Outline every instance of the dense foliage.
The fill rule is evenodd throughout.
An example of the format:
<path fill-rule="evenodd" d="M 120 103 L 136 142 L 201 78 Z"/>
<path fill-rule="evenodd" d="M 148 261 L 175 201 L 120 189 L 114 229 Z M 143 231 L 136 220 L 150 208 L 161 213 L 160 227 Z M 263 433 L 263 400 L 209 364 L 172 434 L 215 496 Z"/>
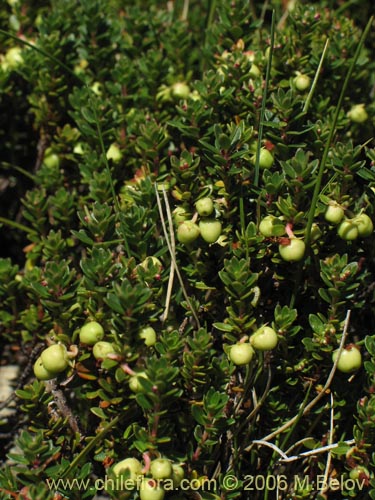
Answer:
<path fill-rule="evenodd" d="M 0 254 L 0 329 L 3 366 L 20 366 L 12 398 L 1 405 L 11 410 L 0 417 L 1 458 L 0 499 L 90 499 L 99 494 L 118 499 L 234 499 L 375 498 L 375 358 L 374 307 L 375 232 L 374 63 L 375 38 L 371 2 L 263 2 L 72 0 L 35 2 L 11 0 L 0 7 Z M 128 480 L 141 475 L 143 484 L 127 490 L 113 480 Z M 153 488 L 152 478 L 162 482 L 162 488 Z M 132 457 L 131 466 L 118 463 Z"/>

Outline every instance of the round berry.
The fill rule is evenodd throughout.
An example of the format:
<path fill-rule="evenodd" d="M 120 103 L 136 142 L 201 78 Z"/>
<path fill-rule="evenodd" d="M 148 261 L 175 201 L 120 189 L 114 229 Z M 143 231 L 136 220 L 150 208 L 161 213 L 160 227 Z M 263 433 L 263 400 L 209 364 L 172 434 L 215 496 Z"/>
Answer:
<path fill-rule="evenodd" d="M 352 469 L 349 474 L 350 478 L 354 480 L 368 479 L 370 476 L 369 470 L 365 467 L 360 465 L 358 465 Z"/>
<path fill-rule="evenodd" d="M 92 351 L 95 358 L 96 359 L 105 359 L 109 353 L 110 354 L 115 353 L 116 351 L 115 347 L 109 342 L 104 341 L 100 341 L 96 343 L 95 343 L 93 347 L 93 351 Z"/>
<path fill-rule="evenodd" d="M 229 352 L 229 357 L 231 361 L 235 364 L 239 366 L 249 364 L 252 359 L 255 352 L 251 344 L 247 342 L 239 343 L 232 345 Z"/>
<path fill-rule="evenodd" d="M 258 330 L 253 334 L 251 336 L 249 340 L 252 346 L 256 349 L 261 351 L 272 350 L 277 346 L 278 342 L 278 338 L 277 334 L 274 329 L 268 326 L 264 326 Z"/>
<path fill-rule="evenodd" d="M 342 220 L 344 216 L 344 209 L 340 205 L 335 202 L 331 202 L 328 206 L 324 215 L 327 222 L 328 222 L 335 225 L 340 223 Z"/>
<path fill-rule="evenodd" d="M 347 115 L 350 120 L 355 123 L 361 123 L 365 122 L 368 118 L 368 115 L 364 104 L 353 105 L 352 108 L 348 111 Z"/>
<path fill-rule="evenodd" d="M 357 227 L 359 236 L 362 237 L 366 237 L 370 236 L 373 232 L 374 228 L 373 223 L 371 219 L 367 214 L 363 213 L 354 218 L 353 221 Z"/>
<path fill-rule="evenodd" d="M 150 326 L 149 326 L 142 328 L 139 332 L 139 337 L 144 340 L 145 345 L 147 346 L 151 346 L 155 345 L 156 341 L 156 334 L 155 329 Z"/>
<path fill-rule="evenodd" d="M 164 479 L 171 478 L 173 473 L 173 468 L 171 463 L 169 459 L 163 458 L 159 458 L 152 461 L 150 466 L 150 470 L 151 474 L 154 479 Z"/>
<path fill-rule="evenodd" d="M 261 148 L 260 150 L 259 161 L 259 167 L 263 169 L 270 169 L 272 166 L 274 162 L 274 158 L 272 154 L 269 150 L 265 148 Z M 256 161 L 256 156 L 255 154 L 254 160 Z"/>
<path fill-rule="evenodd" d="M 130 457 L 121 461 L 114 465 L 112 470 L 115 476 L 120 476 L 118 475 L 123 474 L 127 471 L 129 471 L 129 479 L 133 480 L 134 482 L 137 481 L 137 478 L 142 475 L 142 466 L 141 462 L 137 459 L 132 457 Z"/>
<path fill-rule="evenodd" d="M 185 221 L 178 226 L 177 233 L 177 238 L 180 243 L 187 244 L 194 242 L 198 237 L 200 233 L 200 230 L 197 224 L 191 221 Z"/>
<path fill-rule="evenodd" d="M 199 228 L 201 236 L 207 243 L 215 243 L 221 234 L 222 229 L 222 225 L 220 221 L 213 219 L 203 219 L 199 221 Z"/>
<path fill-rule="evenodd" d="M 190 89 L 188 85 L 186 83 L 182 82 L 177 82 L 171 86 L 171 95 L 176 99 L 186 99 L 189 97 L 190 93 Z"/>
<path fill-rule="evenodd" d="M 41 354 L 41 360 L 44 367 L 49 372 L 57 374 L 65 370 L 68 366 L 68 361 L 67 350 L 65 346 L 61 344 L 54 344 L 45 349 Z"/>
<path fill-rule="evenodd" d="M 172 475 L 173 485 L 175 489 L 179 487 L 181 483 L 185 476 L 185 474 L 184 470 L 182 466 L 178 464 L 173 464 L 172 467 L 173 470 Z"/>
<path fill-rule="evenodd" d="M 48 380 L 52 379 L 56 377 L 56 373 L 51 372 L 46 369 L 43 364 L 41 357 L 38 357 L 34 364 L 33 368 L 34 374 L 39 380 Z"/>
<path fill-rule="evenodd" d="M 165 496 L 165 491 L 161 487 L 156 480 L 152 479 L 147 479 L 142 481 L 139 493 L 140 500 L 163 500 Z"/>
<path fill-rule="evenodd" d="M 214 205 L 212 199 L 208 197 L 205 197 L 198 200 L 195 205 L 197 211 L 200 216 L 204 216 L 205 217 L 211 215 L 214 209 Z"/>
<path fill-rule="evenodd" d="M 360 350 L 354 345 L 350 345 L 343 349 L 338 360 L 337 367 L 338 370 L 344 373 L 352 373 L 358 370 L 361 366 L 362 362 L 362 358 Z M 332 361 L 335 362 L 338 356 L 339 348 L 333 352 Z"/>
<path fill-rule="evenodd" d="M 79 336 L 81 343 L 89 345 L 93 345 L 104 338 L 104 329 L 100 324 L 95 321 L 90 321 L 83 326 L 80 330 Z"/>
<path fill-rule="evenodd" d="M 358 238 L 359 234 L 358 226 L 357 226 L 353 220 L 345 219 L 345 220 L 341 222 L 339 226 L 337 231 L 339 236 L 343 239 L 348 241 L 352 241 Z"/>
<path fill-rule="evenodd" d="M 303 240 L 296 238 L 290 238 L 288 244 L 279 244 L 279 253 L 283 260 L 290 262 L 299 261 L 303 259 L 305 252 L 305 244 Z"/>
<path fill-rule="evenodd" d="M 301 92 L 305 91 L 306 90 L 310 87 L 311 81 L 310 77 L 304 74 L 299 73 L 294 79 L 294 84 L 297 90 Z"/>
<path fill-rule="evenodd" d="M 186 210 L 184 207 L 180 206 L 174 209 L 173 213 L 172 213 L 175 224 L 178 225 L 184 222 L 188 219 L 190 215 Z"/>
<path fill-rule="evenodd" d="M 143 386 L 139 381 L 140 378 L 144 378 L 144 379 L 148 380 L 147 374 L 144 372 L 139 372 L 135 375 L 132 375 L 129 380 L 129 387 L 132 392 L 136 393 L 140 393 L 145 391 L 144 387 Z"/>
<path fill-rule="evenodd" d="M 43 164 L 48 168 L 51 169 L 55 169 L 59 168 L 60 162 L 59 156 L 50 148 L 47 148 L 45 152 L 43 160 Z"/>
<path fill-rule="evenodd" d="M 262 219 L 259 225 L 259 232 L 264 236 L 270 238 L 270 237 L 281 236 L 285 233 L 285 227 L 278 218 L 272 215 L 268 215 Z"/>

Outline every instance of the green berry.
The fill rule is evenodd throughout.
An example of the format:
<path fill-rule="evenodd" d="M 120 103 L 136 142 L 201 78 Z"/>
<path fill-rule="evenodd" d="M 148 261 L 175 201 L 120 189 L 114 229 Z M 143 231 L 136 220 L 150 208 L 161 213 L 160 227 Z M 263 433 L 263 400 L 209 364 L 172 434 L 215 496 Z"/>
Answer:
<path fill-rule="evenodd" d="M 67 368 L 69 363 L 68 361 L 67 350 L 65 346 L 61 344 L 54 344 L 45 349 L 41 354 L 41 360 L 44 367 L 49 372 L 57 374 L 63 371 Z"/>
<path fill-rule="evenodd" d="M 277 346 L 278 342 L 278 338 L 277 334 L 273 328 L 267 326 L 263 326 L 253 334 L 251 336 L 249 340 L 252 346 L 257 350 L 264 351 L 273 349 Z"/>
<path fill-rule="evenodd" d="M 44 366 L 41 357 L 38 357 L 34 364 L 33 368 L 34 374 L 39 380 L 48 380 L 52 379 L 56 377 L 56 373 L 53 373 L 47 370 Z"/>
<path fill-rule="evenodd" d="M 94 321 L 90 321 L 83 326 L 80 330 L 79 337 L 81 343 L 89 345 L 93 345 L 104 338 L 104 330 L 102 326 L 98 322 Z"/>
<path fill-rule="evenodd" d="M 198 237 L 200 233 L 200 229 L 199 229 L 198 225 L 191 221 L 185 221 L 178 226 L 177 233 L 177 238 L 180 243 L 187 244 L 194 242 Z"/>
<path fill-rule="evenodd" d="M 339 226 L 337 231 L 339 236 L 343 239 L 348 241 L 352 241 L 358 238 L 359 234 L 359 230 L 357 225 L 353 220 L 345 219 L 345 220 L 341 222 Z"/>
<path fill-rule="evenodd" d="M 373 232 L 374 228 L 373 223 L 371 219 L 367 214 L 363 213 L 354 218 L 353 221 L 354 223 L 357 227 L 359 236 L 362 237 L 366 237 L 370 236 Z"/>
<path fill-rule="evenodd" d="M 147 374 L 144 372 L 139 372 L 135 375 L 132 375 L 129 380 L 129 387 L 132 392 L 137 393 L 145 392 L 145 390 L 143 386 L 139 381 L 140 378 L 144 378 L 144 379 L 148 380 Z"/>
<path fill-rule="evenodd" d="M 179 487 L 181 483 L 185 476 L 185 474 L 184 470 L 182 466 L 178 464 L 173 464 L 172 467 L 173 470 L 172 475 L 173 485 L 175 489 Z"/>
<path fill-rule="evenodd" d="M 335 202 L 331 202 L 328 206 L 324 215 L 327 222 L 328 222 L 335 225 L 340 223 L 342 220 L 344 216 L 344 209 L 340 205 Z"/>
<path fill-rule="evenodd" d="M 269 238 L 271 237 L 282 236 L 285 232 L 285 225 L 276 217 L 272 215 L 268 215 L 262 219 L 259 225 L 259 232 L 264 236 Z"/>
<path fill-rule="evenodd" d="M 190 215 L 189 214 L 184 207 L 180 206 L 179 206 L 174 209 L 173 213 L 172 213 L 175 224 L 178 225 L 184 222 L 188 219 Z"/>
<path fill-rule="evenodd" d="M 355 123 L 361 123 L 365 122 L 368 118 L 368 115 L 364 104 L 353 105 L 352 108 L 348 111 L 347 115 L 350 120 Z"/>
<path fill-rule="evenodd" d="M 290 262 L 299 261 L 303 259 L 305 252 L 305 244 L 303 240 L 296 238 L 290 238 L 288 244 L 279 244 L 279 253 L 283 260 Z"/>
<path fill-rule="evenodd" d="M 199 215 L 205 217 L 211 215 L 214 209 L 214 205 L 212 199 L 208 197 L 205 197 L 198 200 L 195 205 L 197 211 Z"/>
<path fill-rule="evenodd" d="M 262 169 L 270 169 L 272 166 L 274 162 L 274 158 L 272 154 L 269 150 L 265 148 L 261 148 L 260 150 L 259 157 L 259 167 Z M 256 153 L 253 158 L 254 164 L 256 161 Z"/>
<path fill-rule="evenodd" d="M 294 79 L 294 84 L 297 90 L 301 92 L 305 91 L 306 90 L 310 87 L 311 81 L 310 77 L 304 74 L 298 74 Z"/>
<path fill-rule="evenodd" d="M 354 345 L 350 345 L 342 350 L 337 364 L 337 369 L 344 373 L 352 373 L 356 371 L 361 367 L 362 363 L 362 358 L 360 350 Z M 338 356 L 339 348 L 333 352 L 332 361 L 335 362 Z"/>
<path fill-rule="evenodd" d="M 156 341 L 156 333 L 154 329 L 150 326 L 142 328 L 139 332 L 139 337 L 144 340 L 145 345 L 147 346 L 151 346 L 155 345 Z"/>
<path fill-rule="evenodd" d="M 189 97 L 190 93 L 190 89 L 188 85 L 186 83 L 182 82 L 177 82 L 171 86 L 171 95 L 176 99 L 185 99 Z"/>
<path fill-rule="evenodd" d="M 110 342 L 102 341 L 98 341 L 100 342 L 95 343 L 93 347 L 93 354 L 96 360 L 97 359 L 105 359 L 109 353 L 110 354 L 115 353 L 116 351 L 115 347 Z"/>
<path fill-rule="evenodd" d="M 173 473 L 173 469 L 170 460 L 169 460 L 165 458 L 159 458 L 152 461 L 150 466 L 150 470 L 151 474 L 154 479 L 164 479 L 171 478 Z"/>
<path fill-rule="evenodd" d="M 165 496 L 165 492 L 160 486 L 157 481 L 151 479 L 147 479 L 142 482 L 139 493 L 140 500 L 163 500 Z"/>
<path fill-rule="evenodd" d="M 129 477 L 132 481 L 136 482 L 138 478 L 142 475 L 142 466 L 141 462 L 137 459 L 132 457 L 129 457 L 119 462 L 113 466 L 113 472 L 115 476 L 120 476 L 118 475 L 123 474 L 127 471 L 129 471 Z"/>
<path fill-rule="evenodd" d="M 199 223 L 199 228 L 201 236 L 207 243 L 215 243 L 221 234 L 222 229 L 222 225 L 220 221 L 213 219 L 202 219 Z"/>
<path fill-rule="evenodd" d="M 230 348 L 229 355 L 230 360 L 235 364 L 239 366 L 249 364 L 252 359 L 255 352 L 251 344 L 247 342 L 242 342 L 244 343 L 239 343 L 235 344 Z"/>

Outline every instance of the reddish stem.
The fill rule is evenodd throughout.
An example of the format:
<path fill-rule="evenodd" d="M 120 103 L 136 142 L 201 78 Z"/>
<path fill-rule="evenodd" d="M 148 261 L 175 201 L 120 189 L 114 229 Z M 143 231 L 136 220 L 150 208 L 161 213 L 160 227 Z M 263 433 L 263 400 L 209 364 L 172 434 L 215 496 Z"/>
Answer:
<path fill-rule="evenodd" d="M 125 363 L 121 365 L 121 369 L 126 373 L 132 376 L 136 375 L 136 372 L 130 368 L 128 364 L 126 363 Z"/>
<path fill-rule="evenodd" d="M 295 238 L 295 236 L 292 229 L 293 227 L 292 223 L 288 222 L 285 227 L 285 230 L 287 234 L 290 239 Z"/>
<path fill-rule="evenodd" d="M 142 456 L 145 464 L 141 472 L 143 474 L 147 474 L 150 469 L 151 459 L 149 453 L 150 452 L 144 452 Z"/>

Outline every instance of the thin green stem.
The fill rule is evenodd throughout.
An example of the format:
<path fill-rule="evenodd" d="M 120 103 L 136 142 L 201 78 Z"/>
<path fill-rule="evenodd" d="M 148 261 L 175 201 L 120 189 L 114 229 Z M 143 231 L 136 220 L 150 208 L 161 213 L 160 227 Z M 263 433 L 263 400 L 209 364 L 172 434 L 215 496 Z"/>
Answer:
<path fill-rule="evenodd" d="M 320 163 L 312 198 L 310 208 L 307 219 L 304 238 L 306 248 L 305 259 L 308 254 L 311 241 L 311 230 L 315 215 L 316 207 L 321 190 L 322 181 L 326 163 L 336 129 L 338 118 L 342 105 L 346 90 L 362 48 L 366 37 L 369 31 L 373 21 L 373 17 L 371 17 L 363 32 L 352 61 L 343 84 L 335 110 L 332 123 Z M 294 290 L 291 297 L 290 303 L 290 307 L 294 307 L 295 302 L 302 278 L 303 262 L 302 260 L 299 264 L 295 282 Z"/>
<path fill-rule="evenodd" d="M 65 477 L 78 466 L 82 459 L 84 459 L 97 443 L 101 441 L 110 429 L 117 425 L 120 419 L 120 416 L 117 416 L 106 425 L 83 449 L 75 458 L 66 469 L 65 469 L 60 477 L 64 478 Z"/>
<path fill-rule="evenodd" d="M 311 202 L 311 207 L 308 215 L 308 219 L 305 231 L 305 239 L 306 249 L 308 249 L 311 241 L 311 229 L 313 222 L 317 203 L 320 191 L 325 167 L 333 137 L 336 131 L 336 127 L 343 100 L 346 92 L 347 87 L 358 59 L 364 43 L 373 21 L 373 17 L 371 17 L 364 30 L 361 37 L 351 64 L 345 78 L 339 97 L 333 118 L 333 120 L 325 146 L 320 164 Z"/>
<path fill-rule="evenodd" d="M 109 177 L 110 187 L 116 213 L 120 215 L 121 208 L 117 197 L 115 191 L 113 179 L 108 161 L 104 144 L 103 135 L 97 111 L 96 105 L 93 99 L 94 95 L 93 91 L 87 84 L 84 79 L 78 75 L 64 63 L 51 54 L 31 43 L 7 31 L 0 29 L 0 34 L 7 36 L 36 51 L 57 64 L 80 83 L 87 88 L 92 97 L 91 96 L 90 102 L 91 108 L 93 112 L 101 151 L 104 161 L 105 167 Z M 123 231 L 123 238 L 126 251 L 129 257 L 130 255 L 130 249 L 125 235 Z M 122 227 L 122 223 L 120 220 L 120 228 Z"/>
<path fill-rule="evenodd" d="M 261 143 L 263 135 L 264 118 L 265 114 L 268 89 L 269 84 L 272 61 L 274 42 L 275 32 L 275 12 L 273 9 L 272 14 L 271 26 L 270 45 L 270 50 L 266 68 L 266 75 L 262 100 L 259 128 L 258 131 L 258 141 L 256 154 L 255 169 L 254 185 L 256 188 L 259 184 L 260 170 L 259 161 L 260 159 Z"/>
<path fill-rule="evenodd" d="M 329 43 L 329 39 L 327 39 L 325 44 L 323 50 L 319 63 L 317 70 L 316 70 L 314 78 L 309 92 L 304 105 L 303 110 L 304 113 L 307 113 L 308 110 L 311 102 L 312 97 L 314 93 L 319 77 L 323 63 L 323 62 L 325 58 Z"/>
<path fill-rule="evenodd" d="M 0 166 L 5 169 L 10 169 L 15 170 L 25 176 L 32 180 L 34 183 L 35 181 L 35 176 L 26 170 L 20 167 L 7 162 L 2 162 L 1 161 Z"/>
<path fill-rule="evenodd" d="M 208 39 L 210 28 L 213 22 L 214 17 L 216 8 L 216 0 L 210 0 L 206 20 L 206 24 L 204 32 L 203 45 L 203 50 L 206 51 L 206 48 L 208 43 Z M 203 74 L 205 70 L 206 61 L 205 52 L 204 54 L 201 61 L 201 73 Z"/>
<path fill-rule="evenodd" d="M 75 78 L 82 84 L 86 84 L 86 82 L 70 68 L 64 63 L 51 54 L 45 51 L 39 47 L 15 35 L 10 32 L 0 29 L 0 34 L 2 34 L 13 39 L 14 40 L 38 52 L 44 56 L 44 57 L 48 58 L 54 62 Z"/>
<path fill-rule="evenodd" d="M 9 219 L 0 216 L 0 223 L 6 224 L 6 225 L 25 232 L 29 234 L 37 235 L 38 234 L 35 230 L 30 228 L 27 226 Z"/>

